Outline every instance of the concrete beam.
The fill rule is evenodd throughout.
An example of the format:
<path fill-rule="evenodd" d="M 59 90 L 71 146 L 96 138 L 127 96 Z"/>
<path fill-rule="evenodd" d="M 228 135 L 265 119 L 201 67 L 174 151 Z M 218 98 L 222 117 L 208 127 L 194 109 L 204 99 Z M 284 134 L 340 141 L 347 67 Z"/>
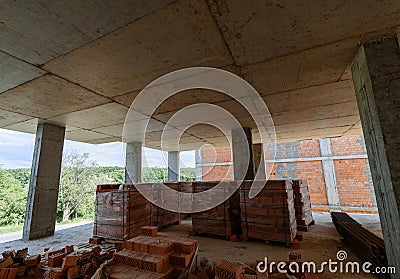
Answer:
<path fill-rule="evenodd" d="M 254 180 L 253 156 L 252 141 L 252 137 L 251 128 L 244 128 L 232 129 L 232 151 L 233 155 L 234 175 L 234 180 Z"/>
<path fill-rule="evenodd" d="M 37 128 L 31 173 L 27 205 L 23 233 L 23 239 L 28 240 L 41 238 L 54 235 L 56 221 L 57 205 L 63 148 L 65 132 L 65 128 L 45 123 L 47 124 L 39 124 Z"/>
<path fill-rule="evenodd" d="M 395 267 L 398 272 L 400 269 L 400 150 L 400 132 L 399 128 L 400 118 L 400 85 L 399 81 L 400 73 L 400 49 L 397 37 L 390 37 L 362 44 L 352 64 L 352 74 L 366 145 L 369 161 L 381 222 L 382 230 L 385 242 L 388 264 Z M 400 278 L 398 275 L 391 278 Z"/>
<path fill-rule="evenodd" d="M 259 143 L 252 145 L 253 157 L 253 171 L 255 175 L 255 180 L 266 180 L 266 167 L 265 163 L 264 154 L 263 144 Z"/>
<path fill-rule="evenodd" d="M 128 184 L 139 183 L 141 182 L 142 158 L 142 143 L 140 142 L 131 142 L 126 144 L 125 173 L 125 183 Z"/>
<path fill-rule="evenodd" d="M 179 155 L 179 151 L 169 151 L 168 154 L 168 181 L 171 182 L 178 182 L 180 178 Z"/>

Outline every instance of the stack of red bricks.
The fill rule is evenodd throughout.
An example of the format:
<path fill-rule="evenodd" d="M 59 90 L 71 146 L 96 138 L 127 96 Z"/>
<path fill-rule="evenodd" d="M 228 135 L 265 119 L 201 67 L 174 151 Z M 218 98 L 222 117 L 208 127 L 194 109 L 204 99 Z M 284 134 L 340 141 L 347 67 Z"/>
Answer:
<path fill-rule="evenodd" d="M 296 219 L 298 230 L 304 231 L 308 231 L 308 226 L 314 224 L 314 219 L 313 221 L 312 213 L 310 195 L 308 187 L 308 184 L 306 180 L 293 180 L 293 189 L 295 209 L 296 215 Z"/>
<path fill-rule="evenodd" d="M 107 267 L 109 278 L 114 279 L 137 278 L 156 278 L 169 279 L 178 278 L 183 271 L 188 268 L 197 247 L 197 241 L 188 239 L 174 238 L 170 238 L 154 236 L 156 229 L 152 227 L 146 227 L 141 230 L 146 235 L 141 235 L 126 241 L 124 250 L 115 253 L 112 266 Z"/>
<path fill-rule="evenodd" d="M 192 225 L 194 234 L 204 234 L 222 236 L 228 239 L 229 238 L 237 233 L 236 223 L 241 221 L 237 217 L 239 210 L 240 210 L 238 200 L 238 192 L 233 190 L 233 196 L 229 190 L 238 188 L 236 182 L 193 182 L 193 192 L 198 193 L 203 192 L 203 197 L 196 201 L 202 206 L 209 205 L 210 209 L 202 212 L 192 214 Z M 206 192 L 220 183 L 219 190 L 213 189 L 213 192 Z M 227 200 L 217 206 L 213 206 L 225 198 Z M 196 208 L 196 204 L 193 204 L 194 208 Z"/>
<path fill-rule="evenodd" d="M 256 185 L 262 189 L 256 197 L 252 199 L 249 198 L 249 192 L 252 185 L 253 181 L 244 181 L 241 186 L 240 191 L 241 216 L 242 234 L 245 239 L 252 238 L 272 241 L 283 242 L 291 244 L 297 233 L 296 217 L 295 212 L 293 196 L 292 182 L 288 180 L 277 180 L 273 181 L 269 180 L 264 186 Z"/>
<path fill-rule="evenodd" d="M 160 187 L 158 191 L 153 191 L 152 196 L 159 204 L 163 204 L 165 206 L 170 206 L 174 207 L 179 205 L 180 206 L 185 206 L 184 201 L 180 200 L 177 203 L 177 192 L 186 193 L 192 193 L 192 182 L 167 182 L 163 184 L 176 192 L 165 191 Z M 160 228 L 163 228 L 175 224 L 177 224 L 186 217 L 186 214 L 179 213 L 167 210 L 159 207 L 151 203 L 151 224 Z M 157 184 L 146 183 L 141 185 L 147 186 L 147 188 L 150 184 L 153 189 L 157 188 Z M 169 201 L 172 204 L 168 204 Z"/>
<path fill-rule="evenodd" d="M 150 225 L 150 204 L 146 198 L 136 189 L 134 185 L 127 185 L 111 184 L 109 185 L 98 185 L 96 195 L 96 208 L 93 233 L 94 237 L 101 237 L 107 240 L 118 240 L 122 241 L 138 235 L 140 234 L 140 227 Z"/>
<path fill-rule="evenodd" d="M 160 228 L 163 228 L 174 224 L 178 224 L 180 220 L 180 216 L 179 213 L 170 211 L 159 207 L 151 203 L 151 224 Z M 159 191 L 154 191 L 153 197 L 155 201 L 160 202 L 160 204 L 165 202 L 172 201 L 174 197 L 170 198 L 169 196 L 171 193 L 162 190 L 161 186 Z M 163 184 L 175 191 L 180 191 L 180 186 L 178 182 L 167 182 Z M 146 187 L 150 184 L 145 184 Z"/>

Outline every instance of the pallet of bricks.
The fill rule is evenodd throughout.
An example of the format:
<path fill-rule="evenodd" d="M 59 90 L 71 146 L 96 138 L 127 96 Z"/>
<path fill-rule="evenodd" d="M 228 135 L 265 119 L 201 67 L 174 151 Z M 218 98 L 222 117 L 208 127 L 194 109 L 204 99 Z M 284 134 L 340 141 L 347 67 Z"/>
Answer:
<path fill-rule="evenodd" d="M 237 182 L 225 182 L 193 182 L 192 185 L 194 194 L 203 192 L 202 197 L 198 196 L 197 201 L 200 205 L 204 206 L 209 205 L 209 210 L 192 214 L 192 225 L 193 229 L 192 234 L 201 234 L 221 236 L 227 239 L 237 238 L 236 237 L 240 228 L 240 218 L 239 195 L 237 189 Z M 217 206 L 213 206 L 223 199 L 227 200 Z M 194 210 L 195 212 L 197 204 L 193 204 Z M 211 189 L 213 188 L 212 192 L 205 192 Z M 218 188 L 214 188 L 213 187 L 219 184 Z"/>
<path fill-rule="evenodd" d="M 308 231 L 308 226 L 313 225 L 314 221 L 312 215 L 311 203 L 309 190 L 308 188 L 308 184 L 306 180 L 293 180 L 293 188 L 294 200 L 296 216 L 297 227 L 299 231 Z"/>
<path fill-rule="evenodd" d="M 106 185 L 98 185 L 96 193 L 96 207 L 94 220 L 93 237 L 102 237 L 109 241 L 123 241 L 140 234 L 140 227 L 150 225 L 150 204 L 135 187 L 134 185 L 129 185 L 110 184 Z"/>
<path fill-rule="evenodd" d="M 253 181 L 244 181 L 240 188 L 241 226 L 244 239 L 259 239 L 279 242 L 283 242 L 290 245 L 297 235 L 297 229 L 293 195 L 292 182 L 288 180 L 270 180 L 266 182 L 256 182 L 259 183 L 264 183 L 264 185 L 256 185 L 262 189 L 257 196 L 251 199 L 249 197 L 250 188 L 252 187 Z"/>
<path fill-rule="evenodd" d="M 178 224 L 184 219 L 186 215 L 184 214 L 171 211 L 161 208 L 151 203 L 151 224 L 160 228 L 163 228 L 171 225 Z M 175 206 L 181 203 L 175 202 L 176 192 L 172 193 L 168 193 L 167 191 L 162 191 L 160 186 L 158 190 L 159 191 L 153 191 L 153 198 L 157 201 L 162 203 L 170 201 L 174 203 L 172 206 Z M 178 192 L 192 193 L 192 186 L 191 182 L 165 182 L 167 183 L 162 183 L 171 189 Z M 153 184 L 142 184 L 153 188 L 157 188 L 157 183 Z M 169 197 L 168 195 L 172 195 L 174 197 Z M 161 186 L 163 184 L 158 184 Z"/>
<path fill-rule="evenodd" d="M 157 227 L 149 227 L 142 227 L 142 235 L 130 239 L 125 242 L 125 249 L 115 253 L 112 262 L 106 266 L 104 273 L 106 274 L 107 278 L 114 279 L 147 278 L 162 279 L 176 279 L 189 273 L 197 253 L 197 241 L 185 238 L 181 238 L 161 237 L 157 236 Z"/>

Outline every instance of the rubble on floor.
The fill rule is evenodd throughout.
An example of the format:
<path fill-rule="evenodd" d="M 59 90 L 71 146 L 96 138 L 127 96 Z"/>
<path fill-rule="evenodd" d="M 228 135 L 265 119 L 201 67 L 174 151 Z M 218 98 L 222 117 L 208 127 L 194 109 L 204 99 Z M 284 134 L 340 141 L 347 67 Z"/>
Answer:
<path fill-rule="evenodd" d="M 28 255 L 28 248 L 16 251 L 14 250 L 4 251 L 2 254 L 3 260 L 0 259 L 0 279 L 29 278 L 35 278 L 54 279 L 63 278 L 72 279 L 91 278 L 100 265 L 112 258 L 115 250 L 113 247 L 102 247 L 98 245 L 88 243 L 74 246 L 67 246 L 59 250 L 47 249 L 41 255 Z"/>

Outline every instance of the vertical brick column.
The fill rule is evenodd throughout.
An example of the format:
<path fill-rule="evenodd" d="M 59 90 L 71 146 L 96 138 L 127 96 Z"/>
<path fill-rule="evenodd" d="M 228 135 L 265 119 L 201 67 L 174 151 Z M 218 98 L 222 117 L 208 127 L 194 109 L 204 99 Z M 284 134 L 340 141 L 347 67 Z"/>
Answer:
<path fill-rule="evenodd" d="M 57 205 L 62 158 L 65 130 L 63 127 L 53 125 L 47 124 L 39 124 L 37 128 L 31 173 L 25 219 L 23 233 L 23 240 L 36 239 L 54 235 L 56 221 Z"/>
<path fill-rule="evenodd" d="M 352 74 L 367 150 L 370 166 L 381 222 L 389 265 L 394 266 L 399 275 L 400 269 L 400 131 L 399 127 L 400 123 L 400 49 L 397 37 L 390 37 L 362 44 L 352 64 Z M 400 278 L 398 275 L 392 278 Z"/>

